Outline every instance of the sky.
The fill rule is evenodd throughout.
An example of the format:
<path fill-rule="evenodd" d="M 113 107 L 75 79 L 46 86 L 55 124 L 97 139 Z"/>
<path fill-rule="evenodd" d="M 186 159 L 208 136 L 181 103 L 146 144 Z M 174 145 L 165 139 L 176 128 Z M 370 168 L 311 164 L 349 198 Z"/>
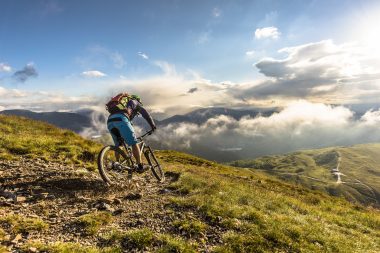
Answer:
<path fill-rule="evenodd" d="M 159 1 L 83 0 L 0 0 L 0 109 L 23 108 L 38 111 L 67 111 L 88 108 L 99 108 L 104 111 L 104 102 L 119 91 L 138 93 L 152 112 L 168 115 L 186 112 L 200 107 L 219 106 L 235 108 L 268 107 L 284 106 L 297 100 L 328 104 L 379 103 L 380 52 L 377 46 L 380 42 L 380 29 L 377 19 L 380 13 L 380 1 L 328 0 L 273 0 L 249 1 L 213 0 L 203 1 L 163 0 Z"/>

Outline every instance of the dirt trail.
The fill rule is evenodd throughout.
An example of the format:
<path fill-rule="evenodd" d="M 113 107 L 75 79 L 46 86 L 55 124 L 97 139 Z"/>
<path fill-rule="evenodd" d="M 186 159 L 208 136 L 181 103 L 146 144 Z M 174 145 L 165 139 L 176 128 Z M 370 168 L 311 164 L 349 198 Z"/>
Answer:
<path fill-rule="evenodd" d="M 341 164 L 342 158 L 342 157 L 339 151 L 336 151 L 336 152 L 338 159 L 336 168 L 332 170 L 332 174 L 336 176 L 337 176 L 337 180 L 336 183 L 339 184 L 344 183 L 341 179 L 341 175 L 345 175 L 341 173 L 339 169 Z"/>
<path fill-rule="evenodd" d="M 169 225 L 175 220 L 191 216 L 191 213 L 177 212 L 170 207 L 169 197 L 175 194 L 167 186 L 172 182 L 178 179 L 178 175 L 173 173 L 166 175 L 167 181 L 159 185 L 150 173 L 134 176 L 135 187 L 129 187 L 125 181 L 116 186 L 106 187 L 96 172 L 89 172 L 85 170 L 76 170 L 72 167 L 65 166 L 40 160 L 23 160 L 19 161 L 0 161 L 0 218 L 12 214 L 16 214 L 25 217 L 40 218 L 49 225 L 49 229 L 41 232 L 34 232 L 23 234 L 21 239 L 16 243 L 11 242 L 14 238 L 14 233 L 5 244 L 9 250 L 16 252 L 28 240 L 33 240 L 37 239 L 44 243 L 57 241 L 70 242 L 79 242 L 83 245 L 101 246 L 100 236 L 85 236 L 76 221 L 81 215 L 101 210 L 110 211 L 113 215 L 113 222 L 101 229 L 105 230 L 120 229 L 124 231 L 134 228 L 141 228 L 146 227 L 157 233 L 173 232 L 173 227 Z M 217 242 L 218 238 L 214 235 L 207 235 L 210 243 Z M 0 224 L 6 232 L 12 234 L 4 224 Z M 98 233 L 102 234 L 102 230 Z"/>

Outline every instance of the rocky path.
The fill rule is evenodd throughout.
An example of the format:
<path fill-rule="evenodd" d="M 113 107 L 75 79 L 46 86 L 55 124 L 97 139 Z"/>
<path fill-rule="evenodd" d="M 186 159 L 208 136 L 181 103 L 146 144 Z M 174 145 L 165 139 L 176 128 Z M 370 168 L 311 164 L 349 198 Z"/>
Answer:
<path fill-rule="evenodd" d="M 103 183 L 97 173 L 45 161 L 21 159 L 20 161 L 0 161 L 0 218 L 15 214 L 23 217 L 38 218 L 48 224 L 49 228 L 43 231 L 17 234 L 10 232 L 4 237 L 3 244 L 11 251 L 16 252 L 26 241 L 37 240 L 46 243 L 57 241 L 72 242 L 79 242 L 83 245 L 98 245 L 102 243 L 99 239 L 103 230 L 118 229 L 123 230 L 146 227 L 157 233 L 164 233 L 171 229 L 169 225 L 173 220 L 180 219 L 182 214 L 168 208 L 168 198 L 171 193 L 167 187 L 170 182 L 176 179 L 176 175 L 168 175 L 165 183 L 158 184 L 156 180 L 148 173 L 134 177 L 132 186 L 122 182 L 119 185 L 108 187 Z M 102 210 L 109 212 L 113 215 L 112 223 L 101 229 L 97 236 L 86 236 L 76 222 L 81 215 Z M 8 228 L 4 224 L 0 224 L 5 232 Z"/>

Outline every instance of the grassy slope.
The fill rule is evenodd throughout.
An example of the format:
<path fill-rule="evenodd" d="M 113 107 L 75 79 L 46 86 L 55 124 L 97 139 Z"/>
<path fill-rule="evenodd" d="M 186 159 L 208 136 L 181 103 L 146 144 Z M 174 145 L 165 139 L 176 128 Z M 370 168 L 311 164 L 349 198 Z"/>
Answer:
<path fill-rule="evenodd" d="M 199 234 L 214 230 L 222 234 L 221 244 L 211 249 L 216 252 L 380 252 L 380 216 L 378 211 L 352 204 L 342 199 L 332 197 L 303 187 L 285 183 L 259 172 L 246 169 L 239 169 L 218 164 L 175 151 L 161 151 L 157 153 L 167 172 L 179 173 L 179 179 L 171 184 L 172 194 L 168 195 L 171 204 L 169 206 L 173 211 L 191 215 L 195 220 L 186 220 L 167 225 L 182 229 L 179 234 L 175 229 L 170 236 L 153 234 L 149 231 L 125 232 L 122 237 L 138 244 L 142 242 L 141 234 L 149 234 L 150 241 L 142 240 L 144 244 L 161 243 L 163 252 L 191 252 L 204 248 L 207 243 Z M 90 165 L 93 161 L 80 159 L 88 147 L 92 155 L 100 149 L 99 145 L 84 140 L 70 132 L 58 130 L 48 125 L 14 117 L 0 117 L 1 132 L 7 131 L 7 136 L 1 135 L 0 144 L 0 157 L 17 159 L 18 149 L 23 154 L 30 156 L 41 156 L 47 159 L 59 159 L 65 161 Z M 118 252 L 117 245 L 113 250 L 83 247 L 70 244 L 52 244 L 52 246 L 38 246 L 38 248 L 53 252 Z M 66 147 L 70 152 L 60 154 L 61 147 Z M 113 236 L 116 245 L 118 236 Z"/>
<path fill-rule="evenodd" d="M 284 155 L 268 156 L 252 160 L 242 160 L 229 163 L 235 166 L 261 170 L 286 180 L 298 183 L 313 189 L 322 190 L 336 196 L 345 196 L 349 201 L 357 202 L 368 205 L 380 206 L 380 144 L 364 144 L 348 147 L 343 147 L 329 148 L 314 150 L 307 150 Z M 344 174 L 340 177 L 343 183 L 337 183 L 337 177 L 330 172 L 336 168 L 339 162 L 339 155 L 340 159 L 339 171 Z"/>
<path fill-rule="evenodd" d="M 67 130 L 59 129 L 51 125 L 42 122 L 20 117 L 0 115 L 0 159 L 16 159 L 20 154 L 30 158 L 37 157 L 47 160 L 59 161 L 68 164 L 73 164 L 91 169 L 95 168 L 94 160 L 100 147 L 100 144 L 85 140 L 71 131 Z"/>

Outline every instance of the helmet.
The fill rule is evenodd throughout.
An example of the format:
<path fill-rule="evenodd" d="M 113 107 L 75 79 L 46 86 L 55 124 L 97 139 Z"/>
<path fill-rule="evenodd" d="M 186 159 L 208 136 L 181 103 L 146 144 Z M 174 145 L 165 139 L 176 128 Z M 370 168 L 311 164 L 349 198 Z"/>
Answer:
<path fill-rule="evenodd" d="M 131 95 L 130 98 L 134 100 L 136 100 L 142 104 L 141 99 L 138 95 Z"/>

